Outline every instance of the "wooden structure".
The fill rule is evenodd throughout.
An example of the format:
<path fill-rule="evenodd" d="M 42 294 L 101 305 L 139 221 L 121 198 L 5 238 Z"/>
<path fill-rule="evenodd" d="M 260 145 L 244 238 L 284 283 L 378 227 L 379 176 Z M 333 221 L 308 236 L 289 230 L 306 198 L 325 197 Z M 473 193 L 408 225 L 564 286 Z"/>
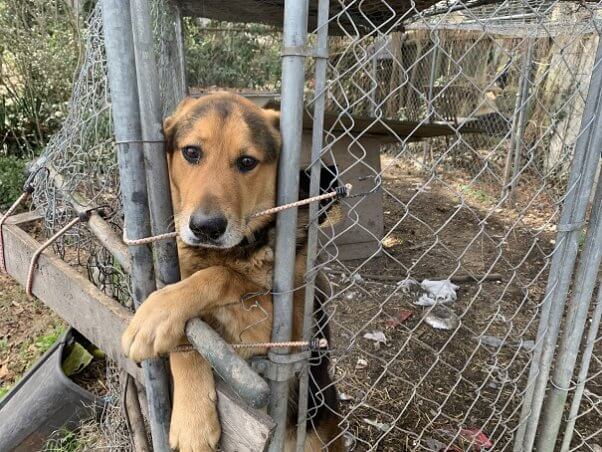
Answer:
<path fill-rule="evenodd" d="M 139 383 L 143 383 L 140 366 L 124 357 L 120 344 L 121 335 L 133 315 L 129 310 L 102 292 L 82 275 L 58 257 L 45 251 L 39 258 L 32 289 L 33 294 L 54 311 L 64 320 L 106 353 L 108 357 L 134 377 Z M 274 422 L 263 412 L 249 407 L 224 384 L 220 383 L 218 387 L 218 410 L 222 423 L 222 436 L 221 449 L 228 451 L 263 451 L 269 441 Z M 40 217 L 30 212 L 9 218 L 2 228 L 4 242 L 7 272 L 18 282 L 25 285 L 32 256 L 41 244 L 27 233 L 24 227 L 32 226 Z"/>

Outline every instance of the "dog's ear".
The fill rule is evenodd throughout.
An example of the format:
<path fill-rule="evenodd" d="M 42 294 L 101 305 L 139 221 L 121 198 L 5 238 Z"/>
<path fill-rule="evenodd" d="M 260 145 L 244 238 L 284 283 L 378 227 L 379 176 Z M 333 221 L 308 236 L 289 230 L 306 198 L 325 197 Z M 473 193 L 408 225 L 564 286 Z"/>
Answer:
<path fill-rule="evenodd" d="M 176 126 L 181 118 L 185 113 L 190 105 L 194 102 L 195 98 L 191 97 L 185 97 L 178 105 L 175 110 L 172 114 L 164 119 L 163 124 L 163 129 L 164 137 L 166 141 L 166 149 L 168 153 L 173 150 L 174 143 L 173 142 L 176 130 Z"/>
<path fill-rule="evenodd" d="M 263 109 L 264 115 L 267 120 L 275 129 L 279 131 L 280 129 L 280 112 L 276 110 L 272 109 Z"/>

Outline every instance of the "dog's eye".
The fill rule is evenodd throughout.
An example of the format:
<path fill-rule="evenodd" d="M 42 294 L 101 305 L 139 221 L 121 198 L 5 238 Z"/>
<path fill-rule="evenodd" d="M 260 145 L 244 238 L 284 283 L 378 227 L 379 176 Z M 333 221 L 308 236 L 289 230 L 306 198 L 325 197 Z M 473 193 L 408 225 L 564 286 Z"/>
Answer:
<path fill-rule="evenodd" d="M 258 162 L 258 160 L 250 156 L 243 156 L 239 158 L 238 158 L 236 162 L 236 165 L 239 171 L 243 172 L 247 172 L 250 171 L 257 166 Z"/>
<path fill-rule="evenodd" d="M 198 163 L 202 156 L 202 152 L 200 148 L 199 147 L 191 146 L 187 146 L 183 148 L 182 149 L 182 153 L 185 159 L 189 162 L 194 164 Z"/>

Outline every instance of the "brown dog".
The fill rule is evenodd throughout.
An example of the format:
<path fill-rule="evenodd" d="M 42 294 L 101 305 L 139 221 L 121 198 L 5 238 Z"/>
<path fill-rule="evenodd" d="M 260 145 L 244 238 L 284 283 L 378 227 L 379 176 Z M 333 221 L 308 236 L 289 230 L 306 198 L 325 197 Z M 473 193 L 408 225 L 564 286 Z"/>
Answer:
<path fill-rule="evenodd" d="M 272 283 L 274 217 L 250 218 L 252 214 L 274 206 L 280 140 L 277 112 L 259 108 L 241 96 L 228 93 L 217 93 L 197 99 L 188 98 L 181 102 L 176 111 L 164 124 L 173 202 L 179 239 L 178 244 L 182 281 L 159 290 L 152 294 L 138 310 L 122 338 L 124 353 L 136 361 L 168 353 L 185 341 L 185 325 L 188 320 L 199 316 L 211 325 L 229 342 L 268 342 L 271 338 L 272 314 L 272 297 L 268 294 Z M 176 352 L 170 354 L 174 385 L 170 440 L 171 446 L 182 451 L 210 451 L 216 448 L 220 435 L 220 426 L 216 410 L 216 395 L 212 370 L 208 363 L 195 352 Z M 309 405 L 312 418 L 308 425 L 307 452 L 323 449 L 334 451 L 343 450 L 336 418 L 336 391 L 328 373 L 328 360 L 322 356 L 319 365 L 311 367 Z M 303 216 L 301 212 L 295 278 L 296 286 L 302 286 L 306 260 Z M 294 293 L 294 339 L 301 339 L 304 292 L 300 290 Z M 286 450 L 294 449 L 295 414 L 291 409 Z M 247 349 L 243 357 L 267 353 L 266 349 Z M 259 293 L 252 301 L 253 309 L 244 300 L 245 295 Z M 327 325 L 322 321 L 317 329 L 327 336 Z M 297 381 L 290 383 L 293 391 L 297 389 Z"/>

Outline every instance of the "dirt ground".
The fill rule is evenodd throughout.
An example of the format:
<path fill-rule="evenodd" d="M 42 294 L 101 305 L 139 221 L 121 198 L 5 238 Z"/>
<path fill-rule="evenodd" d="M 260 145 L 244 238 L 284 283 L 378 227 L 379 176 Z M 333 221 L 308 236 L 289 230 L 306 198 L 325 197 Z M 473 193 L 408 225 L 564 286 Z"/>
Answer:
<path fill-rule="evenodd" d="M 9 277 L 0 273 L 0 399 L 41 354 L 43 354 L 55 341 L 65 329 L 66 325 L 49 309 L 37 300 L 30 300 L 26 295 L 22 287 Z"/>
<path fill-rule="evenodd" d="M 382 156 L 385 232 L 382 254 L 369 260 L 326 264 L 335 292 L 325 307 L 331 318 L 333 374 L 341 397 L 339 415 L 348 441 L 358 451 L 450 450 L 511 450 L 513 430 L 518 422 L 520 395 L 528 372 L 531 347 L 538 327 L 538 306 L 543 299 L 554 241 L 557 206 L 548 192 L 540 190 L 537 181 L 526 180 L 520 188 L 515 208 L 497 205 L 500 184 L 482 177 L 474 184 L 467 173 L 450 167 L 433 179 L 427 178 L 416 168 L 386 154 Z M 0 398 L 31 364 L 46 350 L 67 326 L 38 301 L 28 299 L 19 285 L 0 274 Z M 450 330 L 435 329 L 425 321 L 432 308 L 416 306 L 419 290 L 413 285 L 409 291 L 398 283 L 408 278 L 439 280 L 460 277 L 457 301 L 446 305 L 458 323 Z M 595 409 L 577 425 L 585 437 L 600 428 Z M 382 333 L 386 342 L 379 344 L 363 335 Z M 598 341 L 596 353 L 602 353 L 602 341 Z M 591 373 L 602 371 L 595 362 Z M 486 275 L 498 276 L 485 281 Z"/>
<path fill-rule="evenodd" d="M 539 191 L 537 181 L 526 181 L 520 189 L 515 208 L 496 205 L 500 186 L 486 181 L 471 183 L 467 175 L 458 171 L 446 171 L 430 182 L 414 168 L 385 155 L 381 160 L 384 168 L 383 191 L 386 237 L 381 255 L 372 259 L 340 265 L 329 263 L 336 292 L 327 305 L 332 327 L 336 384 L 342 395 L 340 413 L 342 425 L 347 431 L 347 440 L 355 445 L 355 450 L 378 450 L 387 451 L 420 450 L 512 450 L 512 433 L 520 414 L 520 391 L 526 380 L 532 348 L 538 325 L 538 305 L 543 299 L 554 241 L 556 206 L 547 192 Z M 457 318 L 457 325 L 448 330 L 435 329 L 426 322 L 426 316 L 434 309 L 415 305 L 419 293 L 405 290 L 397 282 L 407 278 L 439 280 L 470 275 L 479 280 L 494 273 L 499 275 L 494 281 L 459 281 L 458 300 L 446 306 Z M 600 428 L 595 412 L 580 424 L 593 433 Z M 383 333 L 386 343 L 378 343 L 363 336 L 367 333 Z"/>

